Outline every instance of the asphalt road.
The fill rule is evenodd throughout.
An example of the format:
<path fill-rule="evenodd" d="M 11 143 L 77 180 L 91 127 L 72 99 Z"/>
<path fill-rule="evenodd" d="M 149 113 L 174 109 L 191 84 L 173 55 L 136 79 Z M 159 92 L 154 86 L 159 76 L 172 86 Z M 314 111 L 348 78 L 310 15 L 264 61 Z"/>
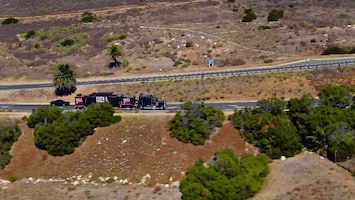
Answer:
<path fill-rule="evenodd" d="M 205 105 L 208 106 L 213 106 L 224 111 L 231 111 L 237 108 L 241 109 L 245 107 L 252 107 L 256 106 L 256 101 L 247 101 L 245 102 L 206 102 Z M 50 104 L 43 104 L 37 103 L 39 104 L 23 103 L 14 104 L 8 103 L 4 103 L 0 104 L 0 111 L 28 112 L 35 108 L 39 106 L 46 105 L 50 106 L 48 105 Z M 181 107 L 182 103 L 169 103 L 166 110 L 157 110 L 154 112 L 176 112 L 181 109 Z M 74 105 L 69 105 L 71 106 L 62 107 L 64 111 L 75 111 L 75 109 Z M 140 111 L 143 112 L 153 112 L 150 110 L 146 110 L 144 111 Z M 130 112 L 129 111 L 131 110 L 125 109 L 122 110 Z"/>
<path fill-rule="evenodd" d="M 351 66 L 355 66 L 355 57 L 349 57 L 345 58 L 321 59 L 303 60 L 298 62 L 288 63 L 280 65 L 263 67 L 265 66 L 244 69 L 240 69 L 212 71 L 192 73 L 185 73 L 166 75 L 166 74 L 158 76 L 147 76 L 127 78 L 122 78 L 105 80 L 89 81 L 83 81 L 77 82 L 77 86 L 88 85 L 112 84 L 119 83 L 147 82 L 150 81 L 162 81 L 184 79 L 192 79 L 208 77 L 232 76 L 236 75 L 251 74 L 255 74 L 277 72 L 287 71 L 304 70 L 308 70 L 325 67 Z M 0 85 L 0 91 L 3 90 L 38 89 L 41 88 L 53 87 L 53 83 L 42 83 L 38 84 L 33 84 L 11 85 Z"/>

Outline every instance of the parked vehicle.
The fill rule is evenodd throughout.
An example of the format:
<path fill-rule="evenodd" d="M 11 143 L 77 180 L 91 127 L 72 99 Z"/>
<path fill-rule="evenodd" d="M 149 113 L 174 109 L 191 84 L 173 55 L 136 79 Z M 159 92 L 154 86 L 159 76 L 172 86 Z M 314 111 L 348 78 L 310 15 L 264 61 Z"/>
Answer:
<path fill-rule="evenodd" d="M 65 101 L 60 99 L 59 100 L 55 100 L 50 102 L 50 105 L 53 106 L 64 106 L 62 107 L 66 106 L 69 106 L 70 104 L 70 102 L 69 101 Z"/>
<path fill-rule="evenodd" d="M 157 98 L 153 95 L 148 95 L 140 94 L 138 101 L 134 95 L 119 94 L 115 94 L 112 92 L 96 92 L 88 95 L 78 94 L 75 98 L 75 109 L 82 109 L 86 108 L 89 104 L 93 103 L 97 103 L 108 102 L 116 109 L 124 109 L 122 108 L 131 109 L 140 109 L 144 110 L 151 109 L 157 109 L 166 110 L 166 102 Z"/>

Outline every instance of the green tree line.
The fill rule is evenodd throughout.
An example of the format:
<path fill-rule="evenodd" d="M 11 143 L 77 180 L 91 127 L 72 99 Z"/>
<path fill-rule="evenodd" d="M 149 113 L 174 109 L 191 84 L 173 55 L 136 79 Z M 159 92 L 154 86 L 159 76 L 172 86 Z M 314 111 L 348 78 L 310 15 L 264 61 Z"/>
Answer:
<path fill-rule="evenodd" d="M 49 154 L 55 156 L 61 156 L 67 154 L 71 154 L 74 150 L 77 147 L 85 140 L 87 136 L 94 134 L 94 129 L 97 127 L 103 127 L 108 126 L 121 120 L 121 116 L 113 116 L 114 110 L 110 103 L 106 102 L 101 104 L 90 104 L 86 110 L 73 112 L 65 112 L 63 113 L 61 108 L 46 106 L 40 106 L 33 110 L 31 115 L 27 120 L 27 124 L 30 128 L 34 128 L 34 142 L 37 148 L 48 151 Z"/>
<path fill-rule="evenodd" d="M 0 127 L 0 169 L 2 169 L 11 161 L 12 157 L 9 152 L 12 146 L 17 140 L 18 138 L 21 134 L 21 129 L 16 125 L 12 125 L 14 126 L 10 126 Z"/>
<path fill-rule="evenodd" d="M 286 102 L 284 99 L 272 98 L 258 101 L 256 108 L 247 108 L 237 111 L 230 116 L 230 119 L 238 130 L 239 129 L 244 139 L 260 148 L 261 152 L 265 153 L 272 158 L 278 158 L 281 156 L 292 156 L 300 152 L 303 147 L 317 151 L 322 155 L 332 160 L 335 160 L 335 151 L 337 151 L 337 161 L 343 160 L 349 156 L 355 155 L 355 107 L 353 93 L 355 89 L 341 85 L 339 86 L 328 86 L 320 90 L 318 94 L 319 99 L 315 99 L 309 95 L 305 95 L 299 98 L 293 98 Z"/>

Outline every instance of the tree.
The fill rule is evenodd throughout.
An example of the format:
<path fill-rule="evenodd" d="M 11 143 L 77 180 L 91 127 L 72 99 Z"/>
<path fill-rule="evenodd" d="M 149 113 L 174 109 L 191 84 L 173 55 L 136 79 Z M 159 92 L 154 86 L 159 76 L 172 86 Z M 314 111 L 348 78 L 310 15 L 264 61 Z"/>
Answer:
<path fill-rule="evenodd" d="M 211 131 L 216 127 L 221 127 L 223 121 L 225 117 L 223 112 L 211 106 L 206 107 L 203 102 L 199 103 L 193 103 L 191 101 L 185 102 L 182 106 L 183 112 L 181 111 L 177 112 L 173 119 L 169 123 L 170 137 L 175 138 L 182 142 L 187 143 L 191 143 L 195 145 L 203 145 L 205 141 L 209 138 Z"/>
<path fill-rule="evenodd" d="M 283 109 L 279 109 L 279 106 L 274 106 L 279 104 L 283 105 L 285 103 L 282 101 L 275 101 L 279 103 L 273 104 L 276 102 L 270 101 L 262 101 L 266 108 L 258 108 L 250 109 L 252 108 L 247 108 L 242 111 L 235 112 L 231 117 L 232 122 L 238 124 L 236 128 L 241 127 L 240 132 L 242 137 L 248 142 L 253 144 L 258 147 L 262 153 L 266 153 L 269 157 L 274 158 L 278 158 L 283 155 L 290 157 L 301 151 L 302 147 L 301 139 L 297 133 L 295 128 L 290 122 L 287 115 L 282 113 L 284 113 Z M 276 114 L 278 115 L 272 115 L 271 113 Z"/>
<path fill-rule="evenodd" d="M 12 157 L 10 153 L 9 152 L 12 146 L 17 140 L 18 138 L 21 134 L 21 130 L 17 125 L 13 125 L 13 126 L 0 127 L 0 169 L 2 169 L 11 161 Z"/>
<path fill-rule="evenodd" d="M 85 140 L 87 136 L 93 134 L 96 127 L 108 126 L 113 123 L 119 122 L 122 118 L 119 116 L 113 116 L 114 110 L 110 103 L 106 102 L 101 104 L 90 104 L 85 111 L 68 112 L 62 113 L 62 109 L 55 107 L 47 106 L 39 107 L 33 111 L 27 122 L 30 127 L 35 128 L 34 133 L 34 142 L 37 148 L 48 151 L 49 154 L 55 156 L 61 156 L 72 153 L 76 147 L 80 145 Z"/>
<path fill-rule="evenodd" d="M 269 99 L 264 99 L 260 100 L 257 102 L 257 106 L 258 106 L 262 109 L 268 112 L 272 115 L 278 115 L 285 114 L 286 103 L 285 103 L 284 99 L 275 98 L 271 98 Z"/>
<path fill-rule="evenodd" d="M 308 137 L 320 146 L 320 152 L 324 152 L 324 156 L 327 158 L 328 158 L 327 154 L 328 150 L 329 140 L 330 136 L 333 134 L 334 128 L 333 126 L 329 125 L 328 126 L 322 127 L 316 127 L 316 130 L 314 131 L 314 135 L 312 135 L 308 136 Z"/>
<path fill-rule="evenodd" d="M 323 88 L 319 91 L 318 95 L 321 100 L 321 104 L 328 105 L 335 107 L 338 107 L 343 108 L 349 105 L 350 105 L 352 98 L 352 92 L 355 90 L 345 85 L 340 85 L 338 86 L 327 86 Z"/>
<path fill-rule="evenodd" d="M 32 109 L 32 113 L 27 119 L 27 123 L 28 127 L 33 128 L 37 126 L 37 125 L 41 125 L 49 123 L 50 124 L 56 120 L 61 117 L 62 113 L 62 109 L 57 107 L 47 106 L 39 106 L 34 109 Z"/>
<path fill-rule="evenodd" d="M 55 90 L 55 94 L 58 96 L 64 96 L 69 95 L 75 92 L 76 90 L 76 74 L 74 70 L 72 70 L 70 65 L 65 63 L 55 65 L 53 83 L 56 89 Z"/>
<path fill-rule="evenodd" d="M 312 104 L 314 104 L 316 100 L 311 96 L 309 95 L 303 95 L 300 99 L 296 98 L 292 98 L 287 102 L 288 113 L 294 114 L 292 113 L 303 113 L 307 114 L 311 113 L 313 109 Z"/>
<path fill-rule="evenodd" d="M 110 46 L 108 50 L 110 56 L 116 56 L 114 57 L 118 56 L 122 56 L 123 55 L 123 51 L 122 46 L 115 44 L 114 44 Z"/>
<path fill-rule="evenodd" d="M 216 152 L 214 157 L 208 162 L 204 164 L 202 159 L 198 160 L 195 165 L 187 170 L 186 176 L 180 183 L 180 190 L 183 200 L 188 199 L 194 200 L 197 199 L 212 199 L 216 200 L 235 199 L 247 199 L 255 195 L 257 191 L 262 187 L 263 179 L 269 172 L 268 166 L 269 158 L 263 154 L 256 156 L 245 154 L 240 157 L 235 156 L 234 152 L 228 148 L 219 152 Z"/>

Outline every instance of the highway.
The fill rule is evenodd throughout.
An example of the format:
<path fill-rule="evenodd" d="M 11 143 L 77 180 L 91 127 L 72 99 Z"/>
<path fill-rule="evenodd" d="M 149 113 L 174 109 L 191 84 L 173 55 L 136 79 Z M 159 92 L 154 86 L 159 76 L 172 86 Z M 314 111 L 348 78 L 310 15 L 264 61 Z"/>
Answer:
<path fill-rule="evenodd" d="M 256 106 L 256 101 L 234 102 L 229 102 L 225 101 L 227 102 L 205 102 L 206 107 L 207 106 L 213 106 L 224 111 L 231 111 L 237 108 L 241 109 L 245 107 L 252 107 Z M 49 104 L 45 104 L 37 103 L 39 104 L 29 103 L 20 103 L 16 104 L 8 103 L 1 103 L 0 106 L 0 110 L 3 111 L 24 112 L 28 112 L 37 107 L 43 105 L 48 105 L 49 107 Z M 181 105 L 184 103 L 168 103 L 167 109 L 165 111 L 161 110 L 157 110 L 154 112 L 176 112 L 181 109 Z M 64 111 L 75 111 L 75 109 L 74 105 L 69 105 L 71 106 L 62 107 Z M 143 112 L 153 112 L 150 110 L 143 110 L 145 111 L 140 111 Z M 125 109 L 122 110 L 125 111 L 129 112 L 131 110 Z"/>
<path fill-rule="evenodd" d="M 158 76 L 146 76 L 126 78 L 109 79 L 92 81 L 78 81 L 76 86 L 91 85 L 113 84 L 120 83 L 149 82 L 150 81 L 163 81 L 185 79 L 191 79 L 212 77 L 233 76 L 237 75 L 256 74 L 278 72 L 290 71 L 303 70 L 308 70 L 326 67 L 353 66 L 355 66 L 355 57 L 348 57 L 346 58 L 318 59 L 303 60 L 303 61 L 288 63 L 280 65 L 263 67 L 264 66 L 242 69 L 236 69 L 226 70 L 212 71 L 202 72 L 188 73 L 170 74 L 166 74 Z M 35 89 L 53 87 L 53 83 L 40 83 L 38 84 L 34 84 L 10 85 L 12 84 L 4 85 L 0 85 L 0 90 L 14 90 Z"/>

